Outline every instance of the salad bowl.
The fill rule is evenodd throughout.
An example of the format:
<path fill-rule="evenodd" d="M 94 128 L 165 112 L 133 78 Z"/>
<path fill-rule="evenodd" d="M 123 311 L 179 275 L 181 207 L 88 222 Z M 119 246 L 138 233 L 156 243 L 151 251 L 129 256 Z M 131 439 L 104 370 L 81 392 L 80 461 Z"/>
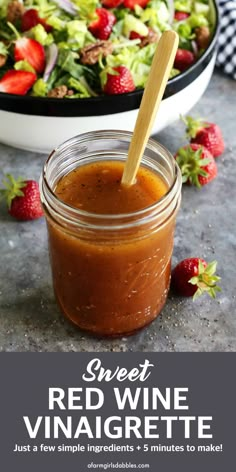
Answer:
<path fill-rule="evenodd" d="M 116 129 L 132 131 L 134 127 L 143 92 L 143 88 L 136 88 L 134 91 L 117 95 L 101 95 L 84 98 L 57 98 L 45 96 L 21 95 L 0 92 L 0 142 L 19 148 L 35 152 L 49 153 L 62 142 L 75 135 L 99 129 Z M 152 133 L 155 134 L 168 125 L 178 119 L 180 114 L 185 115 L 197 103 L 207 87 L 211 78 L 215 64 L 217 41 L 217 35 L 219 19 L 217 5 L 214 0 L 209 0 L 211 19 L 214 26 L 210 42 L 198 59 L 186 70 L 170 78 L 154 125 Z"/>

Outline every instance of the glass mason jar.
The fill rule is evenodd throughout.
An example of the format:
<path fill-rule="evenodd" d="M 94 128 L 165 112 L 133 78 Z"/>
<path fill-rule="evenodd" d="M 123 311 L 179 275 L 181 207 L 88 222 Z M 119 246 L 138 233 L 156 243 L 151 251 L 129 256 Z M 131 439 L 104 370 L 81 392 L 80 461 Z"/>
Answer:
<path fill-rule="evenodd" d="M 70 206 L 56 196 L 55 189 L 59 180 L 77 167 L 94 162 L 107 160 L 126 161 L 132 133 L 124 131 L 103 130 L 83 134 L 66 141 L 50 154 L 45 164 L 40 181 L 41 198 L 47 221 L 50 255 L 54 288 L 57 300 L 65 316 L 80 328 L 96 335 L 108 336 L 129 335 L 148 324 L 157 317 L 166 301 L 170 282 L 171 260 L 176 214 L 179 207 L 181 195 L 181 176 L 178 166 L 169 151 L 151 138 L 148 142 L 141 164 L 160 177 L 167 183 L 168 191 L 161 199 L 148 207 L 132 213 L 109 215 L 90 213 Z"/>

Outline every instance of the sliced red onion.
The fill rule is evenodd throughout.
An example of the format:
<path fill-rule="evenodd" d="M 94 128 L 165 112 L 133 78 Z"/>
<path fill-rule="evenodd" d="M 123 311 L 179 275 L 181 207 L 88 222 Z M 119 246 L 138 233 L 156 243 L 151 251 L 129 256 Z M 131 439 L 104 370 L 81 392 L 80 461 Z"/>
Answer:
<path fill-rule="evenodd" d="M 169 23 L 172 25 L 174 18 L 175 9 L 174 4 L 174 0 L 167 0 L 167 4 L 169 12 L 170 17 L 169 18 Z"/>
<path fill-rule="evenodd" d="M 51 73 L 55 66 L 57 60 L 58 52 L 58 48 L 56 44 L 54 43 L 48 46 L 47 53 L 46 65 L 43 77 L 44 82 L 48 82 L 47 81 Z"/>
<path fill-rule="evenodd" d="M 76 6 L 69 0 L 53 0 L 53 2 L 57 4 L 61 9 L 68 13 L 72 15 L 76 15 L 78 12 Z"/>
<path fill-rule="evenodd" d="M 192 40 L 191 43 L 193 51 L 196 57 L 198 54 L 198 50 L 199 52 L 198 47 L 198 46 L 195 40 Z"/>

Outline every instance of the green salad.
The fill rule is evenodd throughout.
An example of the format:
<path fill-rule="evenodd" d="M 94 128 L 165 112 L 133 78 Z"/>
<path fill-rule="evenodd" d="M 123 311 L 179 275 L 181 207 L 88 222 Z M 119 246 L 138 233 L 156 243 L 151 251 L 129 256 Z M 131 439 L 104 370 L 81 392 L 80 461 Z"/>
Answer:
<path fill-rule="evenodd" d="M 65 98 L 86 98 L 109 94 L 126 93 L 145 86 L 156 46 L 162 32 L 169 29 L 175 30 L 179 35 L 179 46 L 171 74 L 171 78 L 190 67 L 206 49 L 210 42 L 214 28 L 209 0 L 49 0 L 0 0 L 0 92 L 31 96 Z"/>

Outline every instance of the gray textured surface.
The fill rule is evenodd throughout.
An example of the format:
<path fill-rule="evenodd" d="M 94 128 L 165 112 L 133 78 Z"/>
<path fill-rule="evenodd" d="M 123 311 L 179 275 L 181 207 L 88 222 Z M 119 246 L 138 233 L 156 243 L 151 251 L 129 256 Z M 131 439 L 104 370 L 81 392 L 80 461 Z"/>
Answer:
<path fill-rule="evenodd" d="M 220 125 L 223 131 L 226 143 L 226 152 L 217 161 L 219 172 L 218 178 L 200 191 L 194 188 L 185 188 L 183 192 L 183 200 L 177 223 L 173 264 L 186 257 L 200 256 L 209 260 L 218 259 L 218 271 L 222 278 L 222 292 L 215 301 L 204 297 L 194 303 L 189 299 L 182 299 L 171 295 L 160 317 L 149 327 L 133 337 L 113 340 L 99 340 L 88 337 L 66 322 L 56 306 L 52 289 L 47 249 L 47 241 L 45 223 L 43 219 L 34 222 L 18 223 L 11 218 L 1 203 L 0 212 L 0 350 L 5 351 L 153 351 L 236 351 L 235 259 L 236 255 L 236 165 L 235 157 L 236 149 L 236 131 L 235 127 L 236 109 L 236 82 L 215 73 L 207 92 L 193 111 L 195 115 L 206 117 Z M 17 150 L 0 144 L 0 152 L 1 172 L 38 179 L 46 156 Z M 174 152 L 183 142 L 183 127 L 180 122 L 159 134 L 158 140 Z"/>

